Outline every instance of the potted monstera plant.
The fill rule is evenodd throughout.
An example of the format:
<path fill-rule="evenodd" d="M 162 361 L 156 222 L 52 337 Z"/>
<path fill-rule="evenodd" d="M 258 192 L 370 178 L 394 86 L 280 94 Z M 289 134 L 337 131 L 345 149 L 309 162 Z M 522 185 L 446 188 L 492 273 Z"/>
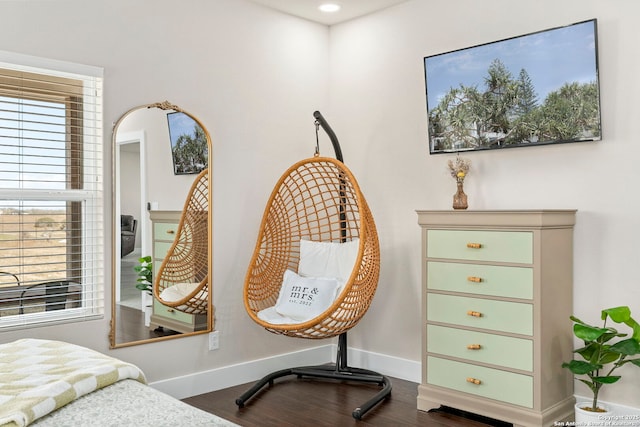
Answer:
<path fill-rule="evenodd" d="M 562 367 L 569 369 L 576 377 L 580 381 L 588 386 L 592 393 L 592 402 L 577 402 L 575 413 L 577 422 L 591 422 L 595 420 L 604 419 L 603 414 L 609 411 L 598 402 L 599 392 L 604 385 L 616 383 L 621 377 L 617 370 L 625 365 L 640 367 L 640 326 L 631 316 L 631 312 L 628 305 L 601 310 L 602 326 L 596 326 L 590 325 L 573 316 L 569 318 L 574 322 L 573 329 L 574 335 L 583 342 L 584 346 L 573 351 L 581 358 L 562 363 Z M 629 332 L 621 332 L 611 326 L 611 323 L 625 325 L 629 328 Z"/>
<path fill-rule="evenodd" d="M 139 258 L 139 264 L 134 267 L 134 269 L 137 273 L 137 279 L 136 288 L 142 291 L 141 298 L 141 309 L 145 314 L 145 324 L 148 324 L 147 320 L 150 316 L 152 302 L 153 282 L 152 260 L 151 256 L 147 256 Z"/>
<path fill-rule="evenodd" d="M 147 256 L 139 258 L 139 265 L 134 266 L 134 270 L 138 273 L 136 288 L 142 291 L 145 291 L 150 294 L 153 290 L 152 285 L 153 285 L 152 278 L 152 261 L 151 256 Z"/>

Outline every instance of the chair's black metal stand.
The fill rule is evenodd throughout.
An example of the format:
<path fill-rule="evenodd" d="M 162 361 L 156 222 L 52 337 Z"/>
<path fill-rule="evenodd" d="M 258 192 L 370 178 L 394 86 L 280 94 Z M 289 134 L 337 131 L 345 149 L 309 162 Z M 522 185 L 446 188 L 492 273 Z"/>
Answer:
<path fill-rule="evenodd" d="M 391 382 L 389 378 L 376 372 L 364 369 L 351 367 L 347 366 L 347 332 L 340 334 L 338 341 L 337 362 L 331 364 L 312 366 L 290 368 L 274 372 L 264 377 L 256 383 L 236 400 L 236 404 L 240 407 L 244 407 L 245 402 L 266 385 L 273 386 L 275 379 L 291 375 L 295 375 L 299 378 L 305 377 L 320 378 L 364 383 L 377 384 L 383 388 L 370 399 L 358 407 L 353 410 L 352 415 L 355 419 L 360 420 L 364 415 L 368 411 L 391 394 L 392 388 Z"/>
<path fill-rule="evenodd" d="M 295 375 L 299 378 L 305 377 L 320 378 L 374 384 L 380 385 L 382 389 L 366 402 L 355 409 L 351 414 L 355 419 L 360 420 L 364 414 L 391 394 L 392 384 L 388 377 L 367 369 L 348 367 L 347 350 L 347 333 L 345 332 L 339 335 L 336 359 L 336 363 L 322 365 L 290 368 L 274 372 L 267 375 L 257 382 L 234 402 L 240 407 L 244 407 L 245 402 L 266 385 L 273 386 L 275 379 L 291 375 Z M 328 135 L 333 145 L 336 157 L 339 161 L 343 162 L 342 154 L 339 143 L 335 134 L 318 110 L 313 114 L 316 119 L 316 124 L 322 127 Z"/>

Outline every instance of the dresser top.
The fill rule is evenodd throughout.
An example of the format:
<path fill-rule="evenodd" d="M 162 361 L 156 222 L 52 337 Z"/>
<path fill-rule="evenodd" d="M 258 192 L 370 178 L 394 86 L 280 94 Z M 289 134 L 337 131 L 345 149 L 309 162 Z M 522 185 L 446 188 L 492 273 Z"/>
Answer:
<path fill-rule="evenodd" d="M 452 227 L 461 226 L 507 228 L 568 228 L 573 227 L 577 210 L 559 209 L 541 209 L 537 210 L 417 210 L 418 218 L 418 224 L 422 226 L 436 227 L 443 226 Z"/>
<path fill-rule="evenodd" d="M 182 211 L 178 210 L 177 211 L 159 210 L 153 210 L 149 211 L 151 221 L 172 221 L 179 222 L 182 215 Z"/>

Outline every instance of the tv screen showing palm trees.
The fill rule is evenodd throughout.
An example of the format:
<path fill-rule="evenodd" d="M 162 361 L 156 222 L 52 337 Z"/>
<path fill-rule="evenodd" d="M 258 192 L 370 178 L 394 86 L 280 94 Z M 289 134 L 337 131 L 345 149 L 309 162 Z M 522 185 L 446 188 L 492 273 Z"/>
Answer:
<path fill-rule="evenodd" d="M 182 112 L 172 112 L 167 114 L 169 131 L 173 160 L 174 174 L 178 175 L 185 174 L 197 174 L 208 167 L 208 150 L 206 134 L 199 124 L 190 116 Z"/>
<path fill-rule="evenodd" d="M 597 23 L 595 19 L 445 53 L 424 57 L 430 154 L 600 140 L 601 134 L 597 44 Z"/>

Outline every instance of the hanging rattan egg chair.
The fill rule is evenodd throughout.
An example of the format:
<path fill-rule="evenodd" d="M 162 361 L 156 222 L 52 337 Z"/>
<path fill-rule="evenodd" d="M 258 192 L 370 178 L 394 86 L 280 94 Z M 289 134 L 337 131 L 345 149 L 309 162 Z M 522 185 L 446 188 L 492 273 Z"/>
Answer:
<path fill-rule="evenodd" d="M 316 111 L 316 133 L 320 124 L 329 135 L 338 159 L 317 156 L 297 162 L 286 171 L 277 183 L 267 203 L 254 252 L 247 273 L 244 286 L 244 303 L 249 316 L 258 324 L 273 333 L 299 338 L 318 339 L 339 336 L 336 364 L 286 369 L 266 376 L 235 401 L 240 407 L 264 385 L 273 383 L 274 378 L 291 375 L 327 378 L 380 384 L 384 388 L 372 399 L 354 411 L 353 416 L 357 419 L 391 393 L 391 384 L 388 378 L 375 372 L 347 366 L 346 332 L 357 324 L 370 306 L 376 290 L 379 276 L 380 256 L 378 237 L 372 214 L 353 174 L 343 163 L 337 138 L 320 113 Z M 349 243 L 354 247 L 354 257 L 335 298 L 321 313 L 311 318 L 300 321 L 289 319 L 277 322 L 263 314 L 281 302 L 281 288 L 286 270 L 299 271 L 303 241 L 308 241 L 331 245 Z"/>
<path fill-rule="evenodd" d="M 208 169 L 205 169 L 196 177 L 188 193 L 177 230 L 175 239 L 167 254 L 163 260 L 155 276 L 153 290 L 155 298 L 164 305 L 189 314 L 206 314 L 208 306 L 208 208 L 209 202 L 208 179 Z"/>
<path fill-rule="evenodd" d="M 303 338 L 329 338 L 345 332 L 354 326 L 369 308 L 377 286 L 379 271 L 379 252 L 378 237 L 371 213 L 352 173 L 338 160 L 325 157 L 313 157 L 296 163 L 282 176 L 270 198 L 261 226 L 258 240 L 246 279 L 244 291 L 245 307 L 254 321 L 274 333 Z M 260 318 L 259 312 L 276 304 L 284 274 L 287 269 L 296 270 L 300 259 L 300 242 L 304 239 L 315 242 L 359 242 L 354 268 L 341 293 L 330 306 L 319 316 L 302 323 L 288 324 L 273 324 Z"/>

